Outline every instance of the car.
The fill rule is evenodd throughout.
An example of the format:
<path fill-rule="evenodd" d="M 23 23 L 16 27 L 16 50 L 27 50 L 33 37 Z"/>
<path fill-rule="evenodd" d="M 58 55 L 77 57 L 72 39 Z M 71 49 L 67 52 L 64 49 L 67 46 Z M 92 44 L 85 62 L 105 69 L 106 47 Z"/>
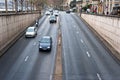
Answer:
<path fill-rule="evenodd" d="M 51 15 L 49 19 L 49 22 L 52 23 L 56 23 L 57 21 L 57 19 L 55 15 Z"/>
<path fill-rule="evenodd" d="M 46 15 L 50 15 L 52 13 L 50 11 L 46 11 L 45 13 Z"/>
<path fill-rule="evenodd" d="M 51 51 L 52 47 L 52 37 L 50 36 L 44 36 L 40 39 L 39 44 L 39 51 Z"/>
<path fill-rule="evenodd" d="M 28 37 L 35 37 L 37 34 L 37 28 L 35 27 L 28 27 L 26 31 L 25 35 L 26 39 Z"/>
<path fill-rule="evenodd" d="M 54 15 L 56 16 L 60 15 L 56 12 L 54 12 Z"/>
<path fill-rule="evenodd" d="M 58 12 L 60 11 L 56 10 L 53 12 L 60 13 Z"/>
<path fill-rule="evenodd" d="M 70 10 L 67 10 L 66 13 L 70 13 Z"/>

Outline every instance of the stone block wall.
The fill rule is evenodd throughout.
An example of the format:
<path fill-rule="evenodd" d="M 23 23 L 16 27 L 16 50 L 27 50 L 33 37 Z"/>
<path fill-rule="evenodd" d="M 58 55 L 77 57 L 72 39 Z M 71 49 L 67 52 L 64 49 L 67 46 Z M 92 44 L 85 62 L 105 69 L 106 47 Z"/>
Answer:
<path fill-rule="evenodd" d="M 20 34 L 32 23 L 41 15 L 37 14 L 22 14 L 16 15 L 17 14 L 13 15 L 4 15 L 0 16 L 0 51 L 3 49 L 9 44 Z M 1 55 L 4 53 L 0 52 L 0 56 Z"/>
<path fill-rule="evenodd" d="M 112 46 L 119 54 L 115 54 L 120 60 L 120 22 L 120 18 L 114 17 L 101 16 L 93 15 L 86 14 L 82 14 L 82 17 L 93 29 L 97 31 L 97 33 L 98 33 Z"/>

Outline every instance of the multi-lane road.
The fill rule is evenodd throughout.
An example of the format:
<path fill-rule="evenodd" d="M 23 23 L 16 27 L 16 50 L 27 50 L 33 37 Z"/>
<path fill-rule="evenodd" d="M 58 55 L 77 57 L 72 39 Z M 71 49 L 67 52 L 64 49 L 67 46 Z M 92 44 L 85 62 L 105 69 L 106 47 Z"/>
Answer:
<path fill-rule="evenodd" d="M 113 58 L 114 57 L 110 55 L 111 53 L 95 35 L 88 28 L 86 24 L 74 13 L 67 14 L 64 12 L 60 12 L 60 14 L 58 18 L 58 22 L 54 24 L 50 24 L 49 21 L 49 16 L 43 16 L 39 21 L 40 24 L 38 30 L 38 35 L 34 38 L 32 38 L 26 39 L 24 35 L 1 57 L 0 58 L 0 80 L 53 80 L 54 70 L 55 66 L 55 62 L 57 50 L 57 39 L 59 27 L 61 29 L 62 37 L 62 64 L 62 73 L 63 71 L 62 78 L 64 80 L 120 80 L 120 65 L 118 60 Z M 39 52 L 38 46 L 38 42 L 40 38 L 45 35 L 49 35 L 52 36 L 53 40 L 53 46 L 51 52 Z"/>

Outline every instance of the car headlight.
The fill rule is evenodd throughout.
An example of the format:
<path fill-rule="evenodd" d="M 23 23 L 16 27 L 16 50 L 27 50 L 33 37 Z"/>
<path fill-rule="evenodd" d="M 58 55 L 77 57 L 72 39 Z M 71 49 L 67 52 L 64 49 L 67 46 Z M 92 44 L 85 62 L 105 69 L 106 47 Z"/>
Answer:
<path fill-rule="evenodd" d="M 39 47 L 42 48 L 42 46 Z"/>
<path fill-rule="evenodd" d="M 49 46 L 46 48 L 51 48 Z"/>

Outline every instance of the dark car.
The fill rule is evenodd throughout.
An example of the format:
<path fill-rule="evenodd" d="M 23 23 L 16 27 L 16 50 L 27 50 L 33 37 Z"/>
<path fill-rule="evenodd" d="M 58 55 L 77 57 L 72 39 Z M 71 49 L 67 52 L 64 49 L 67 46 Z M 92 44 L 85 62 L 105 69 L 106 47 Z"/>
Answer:
<path fill-rule="evenodd" d="M 70 10 L 67 10 L 66 13 L 70 13 Z"/>
<path fill-rule="evenodd" d="M 52 37 L 48 36 L 44 36 L 40 39 L 39 44 L 39 51 L 51 51 L 52 45 Z"/>
<path fill-rule="evenodd" d="M 57 19 L 55 15 L 51 15 L 49 19 L 49 22 L 52 23 L 56 23 L 57 21 Z"/>

